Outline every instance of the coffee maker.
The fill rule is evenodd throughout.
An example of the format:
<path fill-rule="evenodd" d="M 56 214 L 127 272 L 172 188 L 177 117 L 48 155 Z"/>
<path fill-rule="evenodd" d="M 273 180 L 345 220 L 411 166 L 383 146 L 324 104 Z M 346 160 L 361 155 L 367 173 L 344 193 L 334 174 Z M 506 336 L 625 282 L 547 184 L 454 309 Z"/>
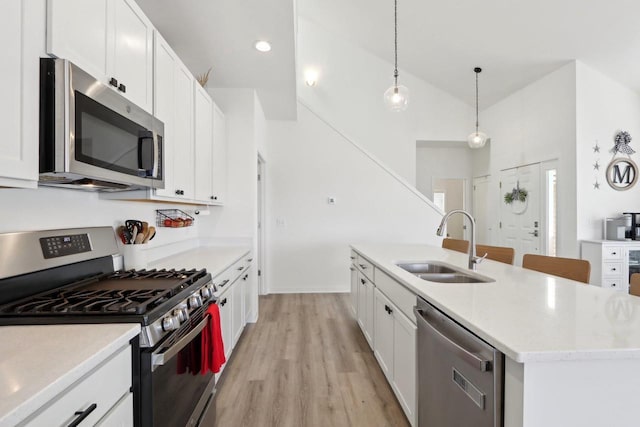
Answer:
<path fill-rule="evenodd" d="M 626 216 L 630 216 L 631 220 L 627 230 L 625 230 L 625 237 L 632 240 L 640 240 L 640 212 L 624 212 L 623 214 Z"/>

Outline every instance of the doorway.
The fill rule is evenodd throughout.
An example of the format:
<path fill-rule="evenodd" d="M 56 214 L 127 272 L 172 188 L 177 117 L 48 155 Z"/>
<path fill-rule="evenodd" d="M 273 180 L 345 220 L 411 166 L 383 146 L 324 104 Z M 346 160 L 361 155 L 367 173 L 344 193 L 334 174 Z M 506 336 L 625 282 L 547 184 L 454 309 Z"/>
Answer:
<path fill-rule="evenodd" d="M 501 198 L 500 203 L 500 221 L 499 225 L 500 245 L 514 248 L 516 254 L 515 259 L 515 265 L 521 265 L 522 256 L 527 253 L 556 256 L 557 224 L 557 161 L 553 160 L 547 162 L 524 165 L 501 171 L 499 185 Z"/>
<path fill-rule="evenodd" d="M 491 176 L 487 176 L 477 177 L 473 179 L 473 196 L 472 200 L 473 210 L 473 216 L 476 222 L 476 242 L 480 244 L 489 245 L 493 245 L 493 227 L 494 221 L 491 220 L 491 215 L 490 211 L 492 204 L 489 198 L 490 194 Z"/>
<path fill-rule="evenodd" d="M 260 295 L 268 294 L 267 286 L 264 279 L 265 252 L 265 226 L 264 228 L 265 204 L 266 200 L 265 195 L 265 185 L 266 181 L 264 164 L 265 164 L 264 158 L 258 153 L 257 164 L 257 252 L 256 256 L 257 260 L 257 271 L 258 291 Z"/>
<path fill-rule="evenodd" d="M 465 179 L 444 179 L 434 178 L 432 191 L 434 203 L 445 212 L 457 209 L 465 210 Z M 464 217 L 460 215 L 456 215 L 449 218 L 447 225 L 447 237 L 458 239 L 466 239 L 466 231 L 467 227 L 464 222 Z"/>

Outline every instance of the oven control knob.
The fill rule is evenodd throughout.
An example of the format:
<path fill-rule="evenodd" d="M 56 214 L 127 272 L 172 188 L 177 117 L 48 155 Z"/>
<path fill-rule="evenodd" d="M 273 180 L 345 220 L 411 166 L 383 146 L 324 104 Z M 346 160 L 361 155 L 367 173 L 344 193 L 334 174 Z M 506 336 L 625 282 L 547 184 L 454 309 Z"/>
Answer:
<path fill-rule="evenodd" d="M 208 300 L 211 296 L 211 291 L 209 287 L 209 285 L 207 285 L 200 290 L 200 294 L 203 300 Z"/>
<path fill-rule="evenodd" d="M 162 329 L 165 331 L 169 331 L 178 329 L 180 325 L 180 322 L 178 317 L 173 315 L 169 315 L 169 316 L 164 317 L 162 321 Z"/>
<path fill-rule="evenodd" d="M 203 304 L 202 297 L 198 294 L 192 294 L 188 299 L 188 304 L 190 308 L 197 308 L 202 306 Z"/>
<path fill-rule="evenodd" d="M 183 323 L 189 318 L 188 309 L 186 305 L 181 305 L 174 309 L 173 312 L 173 316 L 178 318 L 179 323 Z"/>

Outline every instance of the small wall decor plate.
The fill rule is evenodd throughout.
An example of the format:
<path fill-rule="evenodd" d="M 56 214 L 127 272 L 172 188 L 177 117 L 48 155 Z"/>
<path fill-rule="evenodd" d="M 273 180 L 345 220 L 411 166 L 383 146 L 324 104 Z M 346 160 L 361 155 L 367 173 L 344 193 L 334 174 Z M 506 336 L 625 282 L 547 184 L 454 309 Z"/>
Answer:
<path fill-rule="evenodd" d="M 629 158 L 618 157 L 612 160 L 607 167 L 606 174 L 607 181 L 610 187 L 618 191 L 625 191 L 631 189 L 636 183 L 638 179 L 638 168 L 635 162 Z"/>

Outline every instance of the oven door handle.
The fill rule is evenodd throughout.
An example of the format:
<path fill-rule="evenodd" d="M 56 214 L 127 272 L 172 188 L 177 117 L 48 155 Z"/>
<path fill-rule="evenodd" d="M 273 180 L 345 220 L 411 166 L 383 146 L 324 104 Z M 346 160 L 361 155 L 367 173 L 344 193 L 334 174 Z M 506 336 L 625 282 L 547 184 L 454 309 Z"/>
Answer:
<path fill-rule="evenodd" d="M 152 372 L 159 366 L 163 365 L 176 355 L 200 333 L 206 326 L 210 317 L 207 315 L 196 327 L 172 346 L 163 352 L 152 352 L 151 363 Z"/>

